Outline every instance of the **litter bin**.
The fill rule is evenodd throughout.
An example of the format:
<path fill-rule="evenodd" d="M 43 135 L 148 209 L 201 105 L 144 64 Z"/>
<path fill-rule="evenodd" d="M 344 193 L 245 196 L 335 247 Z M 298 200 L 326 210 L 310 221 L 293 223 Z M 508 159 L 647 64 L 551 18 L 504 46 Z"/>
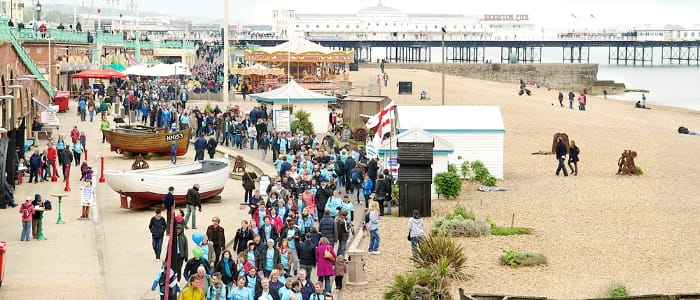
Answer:
<path fill-rule="evenodd" d="M 347 261 L 348 278 L 347 285 L 352 286 L 364 286 L 368 284 L 366 276 L 364 269 L 365 261 L 367 253 L 361 250 L 349 250 L 348 253 L 348 263 Z"/>
<path fill-rule="evenodd" d="M 0 241 L 0 286 L 1 288 L 4 277 L 5 264 L 4 259 L 5 254 L 7 245 L 5 241 Z"/>

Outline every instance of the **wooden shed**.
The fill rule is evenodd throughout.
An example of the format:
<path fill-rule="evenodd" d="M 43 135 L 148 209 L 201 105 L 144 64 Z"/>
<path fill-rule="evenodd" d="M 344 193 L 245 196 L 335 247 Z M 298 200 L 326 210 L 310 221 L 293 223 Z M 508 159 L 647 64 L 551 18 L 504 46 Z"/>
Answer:
<path fill-rule="evenodd" d="M 349 126 L 353 129 L 364 128 L 367 118 L 360 115 L 374 115 L 380 112 L 384 108 L 391 103 L 391 98 L 384 96 L 357 96 L 349 95 L 342 101 L 343 123 Z"/>

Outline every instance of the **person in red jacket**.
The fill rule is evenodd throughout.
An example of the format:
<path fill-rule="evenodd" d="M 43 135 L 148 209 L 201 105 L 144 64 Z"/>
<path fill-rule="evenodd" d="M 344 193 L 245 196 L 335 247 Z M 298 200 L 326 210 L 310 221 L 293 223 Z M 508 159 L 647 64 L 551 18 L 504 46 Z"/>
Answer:
<path fill-rule="evenodd" d="M 72 142 L 72 144 L 76 144 L 78 141 L 80 136 L 80 132 L 77 128 L 77 126 L 73 126 L 75 127 L 71 130 L 70 134 Z"/>
<path fill-rule="evenodd" d="M 54 147 L 52 143 L 49 143 L 48 146 L 46 157 L 47 157 L 46 166 L 47 170 L 49 170 L 50 175 L 52 170 L 55 173 L 57 173 L 55 169 L 55 164 L 57 160 L 57 151 L 55 147 Z"/>
<path fill-rule="evenodd" d="M 22 224 L 21 241 L 31 241 L 31 235 L 30 237 L 31 232 L 32 216 L 34 213 L 34 207 L 31 203 L 33 197 L 27 197 L 24 203 L 20 206 L 19 211 L 21 215 L 22 220 Z"/>

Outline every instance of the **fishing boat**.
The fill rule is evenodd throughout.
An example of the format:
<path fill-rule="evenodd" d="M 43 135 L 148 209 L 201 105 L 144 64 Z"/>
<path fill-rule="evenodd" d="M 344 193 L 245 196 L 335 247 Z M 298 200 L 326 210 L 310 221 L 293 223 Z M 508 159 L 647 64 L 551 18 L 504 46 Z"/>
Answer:
<path fill-rule="evenodd" d="M 210 160 L 204 160 L 190 163 L 180 164 L 159 168 L 135 170 L 105 170 L 104 174 L 106 181 L 112 189 L 121 195 L 121 208 L 138 209 L 162 204 L 170 186 L 174 187 L 174 196 L 177 204 L 185 204 L 185 197 L 188 190 L 195 184 L 199 185 L 200 199 L 207 199 L 218 195 L 222 192 L 228 178 L 229 164 L 227 157 Z"/>
<path fill-rule="evenodd" d="M 167 128 L 158 128 L 136 125 L 130 126 L 122 126 L 110 129 L 103 129 L 102 131 L 107 141 L 111 144 L 110 150 L 120 154 L 126 152 L 134 154 L 141 154 L 154 153 L 164 155 L 170 155 L 173 140 L 177 143 L 177 156 L 185 155 L 188 150 L 189 142 L 191 135 L 191 129 L 179 130 L 174 132 Z"/>

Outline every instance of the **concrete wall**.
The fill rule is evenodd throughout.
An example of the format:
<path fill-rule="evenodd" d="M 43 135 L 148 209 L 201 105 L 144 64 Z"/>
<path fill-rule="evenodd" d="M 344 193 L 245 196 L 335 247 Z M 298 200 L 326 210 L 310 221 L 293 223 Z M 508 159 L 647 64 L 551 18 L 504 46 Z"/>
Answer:
<path fill-rule="evenodd" d="M 475 64 L 445 63 L 445 74 L 485 80 L 512 83 L 518 85 L 521 78 L 527 83 L 532 80 L 536 80 L 544 87 L 559 89 L 571 89 L 575 91 L 580 91 L 585 85 L 590 85 L 597 80 L 598 64 L 565 64 L 549 63 L 527 64 L 505 64 L 493 63 L 487 64 L 483 63 Z M 419 69 L 433 72 L 440 73 L 442 69 L 440 63 L 387 63 L 384 68 L 391 69 Z M 360 68 L 378 68 L 378 64 L 363 64 Z"/>

